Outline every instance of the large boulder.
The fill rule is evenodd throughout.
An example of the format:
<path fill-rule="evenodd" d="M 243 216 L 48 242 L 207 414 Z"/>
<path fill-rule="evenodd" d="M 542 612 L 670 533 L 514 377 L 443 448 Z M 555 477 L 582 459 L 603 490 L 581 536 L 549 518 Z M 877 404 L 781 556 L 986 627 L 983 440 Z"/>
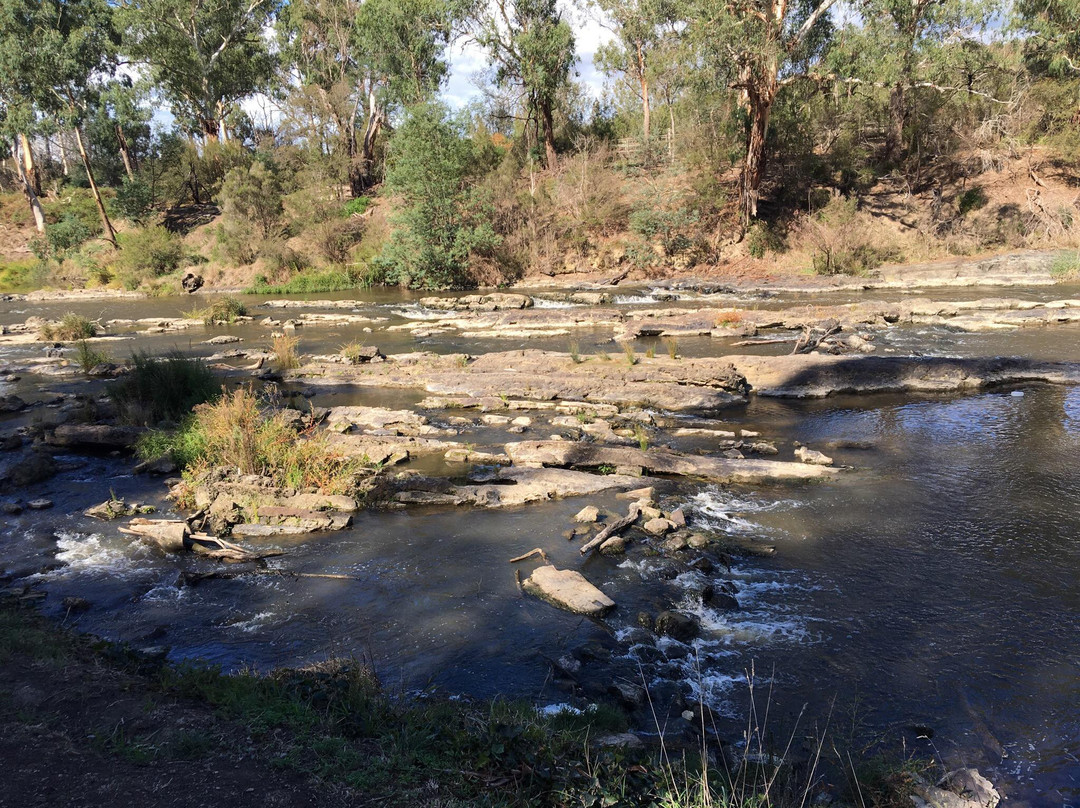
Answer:
<path fill-rule="evenodd" d="M 570 570 L 559 570 L 550 565 L 537 568 L 523 584 L 524 590 L 558 607 L 574 613 L 592 617 L 600 617 L 615 607 L 615 603 L 599 589 L 587 581 L 580 573 Z"/>
<path fill-rule="evenodd" d="M 181 280 L 181 285 L 185 292 L 190 294 L 199 290 L 204 284 L 204 280 L 202 276 L 188 271 Z"/>

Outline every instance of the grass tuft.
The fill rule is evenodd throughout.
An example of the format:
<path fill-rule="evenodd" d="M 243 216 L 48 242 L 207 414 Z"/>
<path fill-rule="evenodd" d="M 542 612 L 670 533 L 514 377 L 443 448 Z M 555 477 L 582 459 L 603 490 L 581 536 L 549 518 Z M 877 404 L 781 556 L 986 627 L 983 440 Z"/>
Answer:
<path fill-rule="evenodd" d="M 117 406 L 121 420 L 128 423 L 153 427 L 162 422 L 177 422 L 191 413 L 193 407 L 213 399 L 220 392 L 217 380 L 202 360 L 185 356 L 177 350 L 155 357 L 147 352 L 133 353 L 130 372 L 110 385 L 108 394 Z"/>
<path fill-rule="evenodd" d="M 272 349 L 276 356 L 279 370 L 291 370 L 300 367 L 300 357 L 298 352 L 299 338 L 295 336 L 282 334 L 272 337 Z"/>
<path fill-rule="evenodd" d="M 90 339 L 96 336 L 98 331 L 97 324 L 85 317 L 74 313 L 66 313 L 59 322 L 47 322 L 40 328 L 39 339 L 46 341 L 52 341 L 69 342 Z"/>

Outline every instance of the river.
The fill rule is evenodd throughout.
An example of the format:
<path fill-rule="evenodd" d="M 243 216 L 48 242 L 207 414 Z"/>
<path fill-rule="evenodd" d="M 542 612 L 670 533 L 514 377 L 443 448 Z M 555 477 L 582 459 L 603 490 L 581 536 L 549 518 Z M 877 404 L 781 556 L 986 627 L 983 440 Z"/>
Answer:
<path fill-rule="evenodd" d="M 1080 805 L 1080 420 L 1080 389 L 1034 385 L 968 395 L 837 397 L 814 401 L 763 400 L 712 415 L 728 428 L 753 430 L 780 443 L 827 447 L 837 462 L 855 469 L 833 484 L 749 488 L 669 481 L 659 494 L 671 503 L 685 503 L 691 527 L 767 541 L 778 549 L 775 557 L 737 557 L 730 573 L 681 572 L 673 577 L 663 559 L 639 555 L 585 561 L 563 535 L 585 503 L 624 511 L 613 495 L 549 502 L 508 510 L 438 509 L 361 512 L 346 532 L 271 543 L 287 551 L 288 570 L 355 575 L 356 581 L 257 576 L 177 587 L 186 560 L 157 556 L 80 513 L 111 492 L 169 509 L 160 480 L 133 477 L 128 462 L 107 456 L 71 458 L 71 469 L 23 494 L 54 499 L 53 510 L 2 517 L 0 568 L 49 592 L 43 609 L 84 631 L 135 644 L 168 646 L 172 660 L 201 659 L 230 668 L 296 666 L 335 655 L 369 659 L 385 686 L 407 692 L 432 689 L 484 698 L 505 694 L 551 704 L 575 700 L 551 664 L 569 653 L 582 660 L 586 695 L 614 676 L 645 682 L 658 698 L 677 691 L 691 708 L 700 700 L 715 711 L 721 732 L 734 733 L 745 718 L 750 670 L 758 691 L 771 688 L 778 731 L 787 731 L 807 704 L 798 732 L 827 724 L 845 737 L 902 739 L 910 752 L 980 767 L 1017 805 Z M 524 346 L 567 351 L 567 338 L 469 339 L 453 334 L 420 338 L 386 327 L 420 317 L 438 318 L 409 295 L 364 293 L 354 309 L 371 323 L 302 329 L 301 351 L 328 352 L 355 338 L 389 353 L 414 350 L 486 352 Z M 1010 355 L 1080 361 L 1080 327 L 1061 327 L 962 335 L 940 327 L 897 327 L 878 335 L 879 351 L 963 356 Z M 556 566 L 576 568 L 601 586 L 620 606 L 602 626 L 520 594 L 508 558 L 542 547 Z M 92 317 L 172 316 L 200 301 L 184 300 L 0 303 L 0 324 L 74 310 Z M 638 611 L 655 612 L 674 605 L 698 616 L 705 631 L 690 647 L 635 629 Z M 201 327 L 189 331 L 102 341 L 115 357 L 139 348 L 213 354 Z M 23 376 L 0 387 L 36 401 L 56 390 L 96 389 L 104 383 Z M 314 395 L 313 404 L 414 405 L 421 393 L 366 390 L 355 394 Z M 732 581 L 738 589 L 739 612 L 709 610 L 694 596 L 709 576 Z M 679 352 L 701 356 L 734 352 L 728 340 L 680 339 Z M 582 353 L 610 349 L 610 329 L 592 329 L 574 337 Z M 249 346 L 266 344 L 267 328 L 245 324 L 213 332 L 236 334 Z M 1043 287 L 1006 292 L 1035 300 L 1068 297 L 1076 289 Z M 480 429 L 471 438 L 478 448 L 496 447 L 508 437 L 501 429 Z M 14 362 L 41 350 L 39 346 L 2 346 L 0 361 Z M 1002 295 L 1001 289 L 949 291 L 953 300 Z M 61 603 L 69 595 L 89 600 L 88 611 L 68 615 Z M 752 305 L 775 307 L 804 301 L 791 295 L 756 299 Z M 626 294 L 622 306 L 650 305 L 648 289 Z M 677 449 L 708 449 L 702 438 L 666 440 Z M 267 313 L 253 297 L 244 300 L 259 318 Z M 430 413 L 436 425 L 449 413 Z"/>

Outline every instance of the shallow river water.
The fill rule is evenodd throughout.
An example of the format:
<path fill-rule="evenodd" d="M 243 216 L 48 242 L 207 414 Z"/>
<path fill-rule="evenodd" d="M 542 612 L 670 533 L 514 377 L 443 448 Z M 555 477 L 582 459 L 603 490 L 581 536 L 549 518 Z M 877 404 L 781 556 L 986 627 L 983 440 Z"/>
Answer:
<path fill-rule="evenodd" d="M 672 579 L 661 558 L 581 558 L 562 534 L 585 503 L 623 510 L 613 495 L 551 502 L 503 511 L 439 509 L 359 513 L 351 529 L 302 541 L 272 541 L 287 552 L 288 570 L 355 575 L 356 581 L 256 576 L 177 588 L 178 573 L 189 563 L 137 549 L 111 528 L 78 515 L 113 492 L 168 508 L 160 482 L 130 476 L 130 464 L 111 458 L 82 458 L 71 471 L 26 493 L 55 499 L 55 510 L 3 518 L 0 568 L 46 586 L 45 610 L 87 631 L 141 645 L 168 645 L 173 659 L 204 659 L 230 668 L 299 665 L 335 655 L 370 659 L 384 684 L 410 692 L 430 688 L 480 697 L 525 696 L 545 705 L 572 700 L 552 674 L 552 661 L 570 652 L 596 648 L 581 677 L 637 676 L 658 693 L 676 681 L 690 704 L 704 700 L 731 731 L 742 724 L 748 697 L 745 676 L 752 668 L 759 688 L 771 685 L 778 726 L 791 725 L 805 703 L 804 727 L 825 724 L 860 740 L 892 734 L 914 751 L 983 769 L 1019 805 L 1080 806 L 1080 388 L 1032 386 L 961 396 L 831 398 L 812 402 L 761 400 L 713 416 L 787 445 L 861 441 L 866 447 L 829 450 L 838 462 L 854 469 L 833 484 L 749 488 L 671 482 L 662 494 L 686 505 L 690 526 L 769 542 L 778 548 L 773 558 L 737 558 L 729 576 L 721 567 L 711 576 L 737 584 L 740 611 L 713 612 L 692 596 L 707 576 L 685 572 Z M 962 355 L 1005 354 L 1080 361 L 1080 329 L 1064 328 L 958 335 L 939 329 L 895 329 L 878 337 L 882 350 Z M 580 569 L 620 605 L 604 627 L 520 595 L 509 558 L 541 546 L 556 566 Z M 697 614 L 705 631 L 691 648 L 635 630 L 636 614 L 673 605 Z M 382 325 L 421 314 L 411 299 L 364 300 L 357 308 L 379 318 L 367 340 L 389 353 L 419 347 L 411 336 L 381 332 Z M 118 317 L 174 314 L 187 301 L 85 302 Z M 131 340 L 124 346 L 212 351 L 200 330 Z M 327 351 L 363 333 L 353 326 L 302 333 L 302 351 Z M 519 347 L 518 341 L 433 339 L 419 348 L 479 352 Z M 363 392 L 356 402 L 407 404 L 420 394 Z M 731 352 L 721 341 L 680 341 L 680 351 L 702 354 Z M 0 321 L 17 322 L 44 306 L 0 303 Z M 59 603 L 68 594 L 90 600 L 90 610 L 67 616 Z M 265 341 L 266 329 L 240 325 L 245 342 Z M 42 382 L 26 377 L 8 389 L 31 395 Z M 1068 296 L 1054 287 L 1023 292 L 1036 299 Z M 566 351 L 565 337 L 528 345 Z M 8 348 L 7 360 L 29 349 Z"/>

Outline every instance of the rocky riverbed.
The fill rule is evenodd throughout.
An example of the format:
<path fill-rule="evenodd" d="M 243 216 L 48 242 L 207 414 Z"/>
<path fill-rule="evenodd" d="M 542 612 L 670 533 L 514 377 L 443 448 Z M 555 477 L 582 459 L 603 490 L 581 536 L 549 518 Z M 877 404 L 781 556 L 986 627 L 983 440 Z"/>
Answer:
<path fill-rule="evenodd" d="M 1074 443 L 1074 386 L 1080 379 L 1079 303 L 1029 255 L 994 267 L 919 269 L 904 282 L 957 287 L 941 297 L 884 297 L 898 282 L 886 275 L 858 290 L 832 285 L 816 304 L 780 290 L 720 289 L 685 283 L 636 290 L 580 288 L 402 299 L 252 299 L 247 316 L 228 326 L 208 326 L 177 311 L 143 316 L 123 301 L 11 300 L 0 326 L 0 499 L 7 514 L 2 562 L 12 587 L 35 587 L 56 614 L 64 597 L 83 598 L 85 627 L 184 657 L 270 666 L 365 648 L 413 689 L 427 682 L 477 695 L 540 693 L 543 703 L 618 703 L 646 733 L 658 707 L 676 734 L 706 708 L 733 733 L 739 724 L 737 683 L 757 655 L 817 668 L 783 670 L 777 682 L 804 696 L 829 689 L 829 656 L 841 659 L 838 681 L 864 684 L 877 668 L 848 661 L 846 647 L 889 660 L 887 604 L 870 619 L 850 599 L 876 602 L 874 562 L 861 559 L 861 543 L 888 524 L 879 554 L 895 572 L 879 589 L 898 599 L 937 600 L 935 592 L 909 592 L 901 579 L 941 582 L 936 562 L 907 560 L 906 528 L 944 554 L 931 525 L 969 524 L 956 547 L 977 547 L 973 534 L 996 536 L 1008 517 L 991 526 L 966 486 L 975 484 L 1036 519 L 1045 498 L 1009 470 L 1051 462 Z M 130 452 L 142 431 L 119 422 L 108 389 L 128 368 L 117 351 L 177 349 L 210 362 L 226 386 L 254 385 L 300 441 L 320 440 L 357 464 L 354 489 L 331 495 L 221 466 L 182 479 L 167 457 L 140 464 Z M 1022 772 L 1001 764 L 1021 738 L 1007 718 L 988 718 L 981 674 L 948 661 L 937 723 L 958 760 L 975 746 L 1000 749 L 994 774 L 1067 792 L 1074 770 L 1042 744 Z M 95 306 L 101 331 L 89 343 L 114 354 L 98 367 L 78 368 L 70 345 L 45 355 L 41 326 L 64 312 L 54 306 Z M 920 688 L 889 675 L 874 696 L 875 726 L 936 721 L 919 709 L 882 710 L 893 694 L 914 705 Z M 283 369 L 267 341 L 276 333 L 299 338 L 300 366 Z M 988 635 L 947 624 L 937 628 L 973 656 Z M 1024 282 L 1009 298 L 966 285 L 972 277 L 986 284 Z M 1058 641 L 1057 621 L 1049 621 L 1040 649 Z M 988 459 L 986 476 L 975 477 L 977 445 Z M 983 595 L 977 587 L 959 596 L 968 608 Z M 1039 690 L 1038 710 L 1063 691 Z M 1010 356 L 998 349 L 1010 335 L 1020 349 Z M 1026 349 L 1031 334 L 1046 334 L 1039 350 Z M 845 608 L 863 628 L 842 629 Z M 920 655 L 942 659 L 903 634 Z M 1020 584 L 1020 611 L 1033 608 Z M 1046 732 L 1072 733 L 1069 722 Z"/>

